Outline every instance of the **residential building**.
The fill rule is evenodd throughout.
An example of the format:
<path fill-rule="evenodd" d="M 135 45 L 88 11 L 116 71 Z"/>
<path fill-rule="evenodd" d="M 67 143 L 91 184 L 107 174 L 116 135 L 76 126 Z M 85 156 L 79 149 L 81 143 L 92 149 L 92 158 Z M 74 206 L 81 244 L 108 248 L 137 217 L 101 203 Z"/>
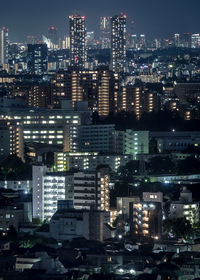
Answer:
<path fill-rule="evenodd" d="M 129 197 L 117 197 L 117 210 L 118 214 L 125 215 L 128 217 L 129 217 L 130 204 L 131 202 L 134 203 L 138 203 L 140 202 L 140 198 L 136 196 L 133 196 Z"/>
<path fill-rule="evenodd" d="M 38 218 L 42 220 L 49 220 L 56 211 L 57 207 L 58 200 L 73 200 L 74 208 L 77 209 L 88 209 L 88 211 L 92 207 L 97 210 L 108 211 L 109 209 L 109 177 L 104 170 L 91 172 L 78 172 L 74 173 L 66 172 L 49 172 L 45 166 L 39 165 L 34 165 L 33 168 L 33 189 L 32 193 L 33 197 L 33 217 Z"/>
<path fill-rule="evenodd" d="M 70 208 L 60 208 L 58 203 L 58 209 L 52 217 L 50 221 L 50 236 L 60 241 L 65 240 L 71 240 L 74 238 L 83 237 L 89 240 L 94 240 L 103 241 L 103 231 L 104 223 L 106 222 L 105 217 L 105 212 L 93 209 L 88 210 L 84 209 L 80 209 L 78 210 L 72 207 Z"/>
<path fill-rule="evenodd" d="M 95 171 L 91 172 L 87 171 L 74 173 L 74 208 L 77 209 L 87 209 L 89 210 L 92 206 L 93 207 L 98 210 L 107 211 L 109 210 L 109 176 L 106 170 L 101 169 L 103 170 Z"/>
<path fill-rule="evenodd" d="M 182 188 L 184 189 L 180 192 L 180 196 L 178 201 L 175 201 L 171 202 L 170 206 L 169 215 L 169 219 L 173 219 L 185 217 L 188 221 L 189 220 L 192 225 L 195 223 L 199 222 L 199 202 L 194 202 L 192 198 L 192 193 L 185 187 Z"/>
<path fill-rule="evenodd" d="M 111 20 L 111 67 L 114 72 L 124 72 L 126 68 L 126 15 L 122 14 L 123 15 L 117 15 L 112 17 Z"/>
<path fill-rule="evenodd" d="M 121 166 L 125 166 L 128 162 L 132 160 L 132 155 L 112 154 L 104 154 L 102 155 L 96 152 L 84 152 L 64 153 L 63 153 L 58 152 L 54 153 L 54 163 L 56 167 L 57 171 L 67 171 L 74 168 L 76 169 L 83 170 L 92 171 L 96 170 L 98 166 L 105 165 L 110 167 L 113 171 L 117 172 L 119 167 Z"/>
<path fill-rule="evenodd" d="M 160 95 L 156 92 L 150 91 L 144 87 L 143 86 L 139 86 L 127 85 L 128 86 L 123 86 L 121 90 L 121 101 L 120 108 L 128 112 L 134 112 L 136 115 L 137 119 L 140 119 L 143 113 L 149 113 L 154 111 L 156 112 L 160 110 L 161 108 Z"/>
<path fill-rule="evenodd" d="M 57 204 L 58 200 L 73 200 L 73 174 L 69 173 L 62 173 L 48 172 L 46 166 L 38 165 L 33 166 L 33 189 L 32 193 L 33 197 L 33 218 L 39 218 L 43 221 L 44 220 L 49 220 L 56 211 L 57 209 Z"/>
<path fill-rule="evenodd" d="M 14 120 L 0 120 L 0 160 L 4 159 L 10 155 L 16 155 L 23 160 L 24 160 L 24 155 L 23 136 L 23 132 L 22 127 L 19 122 L 18 122 Z"/>
<path fill-rule="evenodd" d="M 83 68 L 84 68 L 87 59 L 86 44 L 86 33 L 85 20 L 85 16 L 75 15 L 73 15 L 69 17 L 69 21 L 70 43 L 70 65 L 73 66 L 79 66 Z"/>
<path fill-rule="evenodd" d="M 130 226 L 131 234 L 132 236 L 139 235 L 151 237 L 155 238 L 160 236 L 162 232 L 162 207 L 160 202 L 143 202 L 135 203 L 131 202 L 130 205 Z"/>

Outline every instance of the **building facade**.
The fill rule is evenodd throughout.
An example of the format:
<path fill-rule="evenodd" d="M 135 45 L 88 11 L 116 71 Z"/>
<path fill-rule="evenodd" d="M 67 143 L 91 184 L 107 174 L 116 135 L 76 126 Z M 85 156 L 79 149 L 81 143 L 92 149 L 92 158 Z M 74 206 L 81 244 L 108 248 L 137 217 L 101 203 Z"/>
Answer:
<path fill-rule="evenodd" d="M 4 27 L 2 28 L 0 28 L 0 66 L 4 66 L 3 65 L 8 63 L 8 29 Z"/>
<path fill-rule="evenodd" d="M 111 18 L 111 67 L 114 72 L 124 72 L 126 67 L 126 19 L 126 15 L 116 15 Z"/>
<path fill-rule="evenodd" d="M 69 29 L 70 35 L 70 65 L 73 66 L 79 66 L 84 68 L 87 59 L 86 46 L 86 36 L 85 17 L 83 16 L 77 15 L 73 15 L 69 17 L 69 25 L 70 31 Z"/>

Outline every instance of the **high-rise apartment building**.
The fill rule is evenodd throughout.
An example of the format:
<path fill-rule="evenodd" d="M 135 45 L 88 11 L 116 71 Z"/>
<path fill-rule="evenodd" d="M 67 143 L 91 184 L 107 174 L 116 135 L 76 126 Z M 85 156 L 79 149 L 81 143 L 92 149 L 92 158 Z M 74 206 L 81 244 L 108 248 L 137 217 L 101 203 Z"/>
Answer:
<path fill-rule="evenodd" d="M 8 63 L 8 29 L 4 27 L 2 28 L 0 28 L 0 64 L 1 66 Z"/>
<path fill-rule="evenodd" d="M 98 111 L 100 116 L 107 116 L 111 112 L 116 112 L 118 109 L 119 82 L 118 74 L 108 69 L 110 68 L 104 66 L 99 68 L 95 70 L 81 70 L 77 67 L 73 67 L 67 71 L 59 71 L 53 76 L 52 83 L 52 103 L 57 106 L 62 99 L 72 100 L 73 102 L 78 101 L 88 101 L 88 108 L 92 111 Z"/>
<path fill-rule="evenodd" d="M 26 102 L 27 106 L 31 107 L 40 108 L 44 108 L 48 107 L 49 104 L 50 106 L 50 98 L 51 94 L 50 85 L 48 82 L 36 82 L 29 85 L 26 92 Z"/>
<path fill-rule="evenodd" d="M 98 80 L 99 84 L 98 91 L 98 110 L 99 116 L 105 117 L 105 116 L 109 115 L 110 112 L 117 112 L 118 110 L 118 106 L 119 86 L 119 78 L 118 73 L 114 73 L 110 70 L 105 68 L 101 68 L 99 72 L 99 76 Z"/>
<path fill-rule="evenodd" d="M 70 46 L 70 65 L 73 66 L 77 66 L 84 67 L 85 65 L 87 55 L 86 50 L 86 33 L 85 20 L 85 16 L 75 15 L 73 15 L 69 17 Z"/>
<path fill-rule="evenodd" d="M 117 15 L 112 17 L 111 22 L 111 66 L 113 71 L 116 72 L 121 72 L 125 71 L 126 57 L 126 15 Z"/>
<path fill-rule="evenodd" d="M 32 74 L 38 74 L 36 75 L 45 74 L 47 71 L 47 62 L 48 58 L 47 53 L 47 45 L 45 44 L 28 44 L 27 63 L 28 72 Z"/>
<path fill-rule="evenodd" d="M 111 46 L 111 17 L 100 17 L 100 40 L 101 48 L 103 49 L 110 48 Z"/>
<path fill-rule="evenodd" d="M 24 160 L 24 155 L 23 136 L 23 132 L 22 127 L 18 121 L 12 120 L 7 121 L 5 120 L 1 120 L 0 123 L 0 159 L 2 160 L 9 156 L 10 155 L 16 155 L 23 160 Z"/>
<path fill-rule="evenodd" d="M 161 107 L 160 97 L 158 93 L 156 92 L 149 91 L 149 90 L 142 86 L 136 86 L 129 85 L 122 87 L 121 101 L 120 108 L 123 110 L 131 112 L 131 111 L 135 113 L 137 118 L 140 119 L 141 116 L 144 112 L 148 112 L 159 111 Z"/>

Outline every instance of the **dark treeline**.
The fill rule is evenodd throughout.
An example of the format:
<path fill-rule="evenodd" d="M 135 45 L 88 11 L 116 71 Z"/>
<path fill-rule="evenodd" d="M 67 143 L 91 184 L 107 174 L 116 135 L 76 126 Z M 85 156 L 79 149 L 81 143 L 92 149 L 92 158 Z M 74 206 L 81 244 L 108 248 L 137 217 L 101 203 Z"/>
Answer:
<path fill-rule="evenodd" d="M 93 113 L 93 124 L 115 124 L 117 130 L 121 130 L 130 129 L 139 130 L 162 131 L 169 131 L 173 129 L 180 131 L 200 131 L 200 120 L 198 119 L 189 120 L 185 120 L 181 117 L 179 113 L 172 112 L 168 111 L 163 111 L 147 113 L 144 113 L 138 121 L 134 112 L 128 112 L 122 111 L 117 113 L 111 113 L 105 118 L 100 118 L 97 112 Z"/>

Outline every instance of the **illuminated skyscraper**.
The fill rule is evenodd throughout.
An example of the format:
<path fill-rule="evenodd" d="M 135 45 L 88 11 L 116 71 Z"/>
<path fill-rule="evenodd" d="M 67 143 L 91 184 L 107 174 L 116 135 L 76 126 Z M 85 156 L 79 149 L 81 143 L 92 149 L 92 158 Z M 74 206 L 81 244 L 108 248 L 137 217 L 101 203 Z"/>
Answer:
<path fill-rule="evenodd" d="M 118 16 L 118 15 L 112 17 L 111 22 L 111 26 L 112 30 L 111 35 L 111 66 L 113 71 L 117 72 L 121 72 L 125 71 L 126 55 L 126 15 L 122 15 Z"/>
<path fill-rule="evenodd" d="M 174 34 L 174 44 L 176 47 L 180 47 L 180 34 L 176 33 L 178 34 Z"/>
<path fill-rule="evenodd" d="M 0 65 L 7 64 L 8 62 L 8 29 L 4 27 L 2 28 L 0 28 Z"/>
<path fill-rule="evenodd" d="M 36 75 L 48 73 L 47 72 L 47 62 L 48 58 L 47 53 L 47 45 L 45 44 L 28 44 L 27 63 L 28 72 L 32 74 L 38 74 Z"/>
<path fill-rule="evenodd" d="M 85 20 L 85 16 L 73 15 L 69 17 L 70 40 L 70 65 L 73 66 L 77 66 L 84 67 L 86 60 L 87 55 L 86 50 L 86 35 Z"/>
<path fill-rule="evenodd" d="M 191 39 L 191 47 L 194 48 L 200 48 L 200 34 L 198 33 L 196 34 L 192 34 Z"/>
<path fill-rule="evenodd" d="M 109 17 L 101 17 L 100 20 L 100 41 L 101 47 L 102 49 L 109 48 L 110 48 L 111 44 L 111 18 Z"/>
<path fill-rule="evenodd" d="M 52 40 L 51 41 L 54 45 L 58 45 L 58 40 L 57 29 L 53 26 L 49 28 L 48 33 L 48 39 Z"/>

